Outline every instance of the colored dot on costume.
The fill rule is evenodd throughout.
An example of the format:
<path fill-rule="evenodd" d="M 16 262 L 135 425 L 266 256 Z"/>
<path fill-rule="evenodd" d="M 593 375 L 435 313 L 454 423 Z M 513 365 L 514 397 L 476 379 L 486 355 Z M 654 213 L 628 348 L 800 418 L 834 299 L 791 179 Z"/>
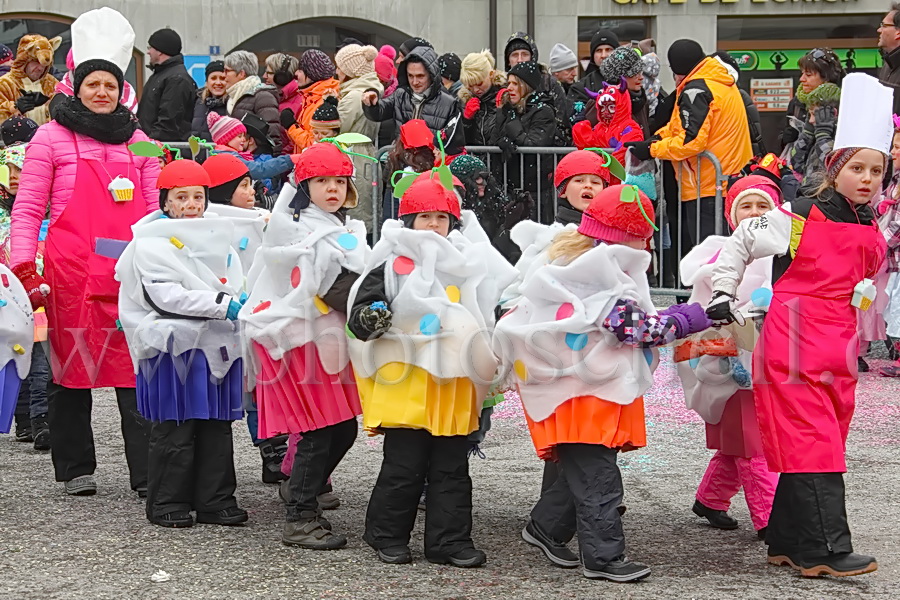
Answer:
<path fill-rule="evenodd" d="M 220 278 L 220 282 L 223 284 L 227 284 L 227 278 Z"/>
<path fill-rule="evenodd" d="M 513 365 L 514 370 L 518 378 L 523 381 L 526 381 L 528 377 L 528 372 L 527 368 L 524 363 L 520 360 L 516 360 Z"/>
<path fill-rule="evenodd" d="M 299 287 L 301 279 L 301 274 L 299 266 L 295 266 L 292 270 L 290 275 L 291 283 L 292 287 L 295 288 Z"/>
<path fill-rule="evenodd" d="M 395 259 L 393 263 L 393 269 L 397 275 L 409 275 L 414 269 L 415 265 L 412 259 L 404 256 L 400 256 Z"/>
<path fill-rule="evenodd" d="M 7 305 L 7 301 L 5 300 L 0 300 L 0 308 L 1 308 Z"/>
<path fill-rule="evenodd" d="M 2 276 L 0 276 L 0 280 L 2 280 L 2 283 L 4 287 L 8 288 L 10 287 L 9 280 L 6 274 L 2 274 Z"/>
<path fill-rule="evenodd" d="M 438 333 L 441 328 L 440 318 L 435 314 L 430 313 L 423 316 L 420 321 L 420 330 L 423 335 L 433 335 Z"/>
<path fill-rule="evenodd" d="M 233 255 L 229 254 L 227 256 L 227 261 L 226 265 L 227 267 L 231 267 L 232 261 L 232 256 Z"/>
<path fill-rule="evenodd" d="M 689 364 L 692 369 L 696 369 L 699 363 L 699 357 L 689 359 Z"/>
<path fill-rule="evenodd" d="M 271 302 L 267 300 L 267 301 L 262 302 L 255 307 L 252 312 L 254 314 L 267 309 L 271 306 Z"/>
<path fill-rule="evenodd" d="M 354 250 L 358 245 L 358 240 L 355 236 L 350 233 L 345 233 L 340 235 L 337 240 L 339 245 L 343 248 L 347 250 Z"/>
<path fill-rule="evenodd" d="M 12 349 L 16 353 L 21 355 L 25 354 L 25 350 L 21 345 L 17 344 L 15 344 Z"/>
<path fill-rule="evenodd" d="M 773 294 L 772 290 L 768 288 L 758 288 L 751 293 L 751 301 L 755 307 L 767 308 L 771 302 Z"/>
<path fill-rule="evenodd" d="M 170 237 L 170 241 L 176 248 L 181 249 L 185 246 L 184 245 L 179 239 L 175 237 Z"/>
<path fill-rule="evenodd" d="M 249 241 L 248 237 L 242 237 L 239 243 L 239 249 L 243 251 L 247 249 L 249 242 Z"/>
<path fill-rule="evenodd" d="M 454 303 L 460 302 L 460 291 L 458 287 L 454 285 L 448 285 L 445 291 L 447 295 L 449 300 Z"/>
<path fill-rule="evenodd" d="M 314 296 L 314 304 L 316 307 L 323 315 L 331 311 L 329 307 L 319 296 Z"/>
<path fill-rule="evenodd" d="M 574 307 L 571 303 L 567 302 L 561 305 L 558 310 L 556 314 L 556 320 L 562 320 L 571 317 L 574 313 Z"/>
<path fill-rule="evenodd" d="M 652 351 L 650 349 L 644 348 L 643 351 L 643 355 L 648 365 L 648 366 L 652 366 L 653 360 L 654 359 Z"/>
<path fill-rule="evenodd" d="M 587 344 L 588 338 L 587 334 L 567 333 L 565 339 L 567 344 L 571 349 L 575 351 L 579 351 L 583 349 Z"/>

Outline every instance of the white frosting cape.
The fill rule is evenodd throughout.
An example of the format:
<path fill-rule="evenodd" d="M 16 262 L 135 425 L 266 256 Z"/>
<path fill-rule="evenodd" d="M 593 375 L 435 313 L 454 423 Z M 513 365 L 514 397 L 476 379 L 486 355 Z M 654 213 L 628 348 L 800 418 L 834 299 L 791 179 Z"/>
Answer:
<path fill-rule="evenodd" d="M 696 359 L 678 362 L 676 366 L 684 390 L 686 405 L 689 409 L 696 411 L 707 423 L 716 424 L 720 421 L 728 400 L 740 389 L 733 377 L 730 366 L 723 364 L 722 357 L 705 355 Z M 707 305 L 712 296 L 712 274 L 716 259 L 728 238 L 721 236 L 710 236 L 688 253 L 680 262 L 680 271 L 683 284 L 694 287 L 689 301 Z M 771 289 L 772 256 L 754 260 L 748 265 L 737 291 L 737 308 L 743 309 L 753 304 L 750 300 L 752 293 L 759 288 Z M 738 358 L 748 373 L 752 373 L 752 353 L 741 348 Z M 732 329 L 728 327 L 717 330 L 720 335 L 730 335 Z M 712 334 L 708 331 L 691 337 L 701 339 Z M 749 321 L 745 327 L 754 327 Z"/>
<path fill-rule="evenodd" d="M 626 406 L 643 395 L 652 383 L 658 353 L 623 344 L 601 325 L 619 299 L 631 299 L 648 314 L 656 314 L 646 277 L 651 257 L 648 252 L 621 245 L 600 244 L 565 265 L 552 263 L 535 269 L 521 285 L 522 299 L 497 324 L 492 345 L 506 367 L 511 370 L 518 385 L 523 405 L 530 418 L 539 422 L 551 416 L 559 406 L 573 397 L 588 395 Z"/>
<path fill-rule="evenodd" d="M 328 292 L 344 268 L 356 273 L 362 273 L 370 251 L 367 244 L 365 224 L 350 218 L 343 225 L 337 216 L 324 211 L 313 204 L 301 211 L 299 220 L 294 222 L 290 203 L 297 189 L 286 184 L 277 200 L 248 278 L 250 296 L 240 314 L 248 388 L 253 389 L 258 366 L 252 348 L 253 341 L 263 346 L 273 360 L 280 360 L 287 352 L 311 342 L 316 345 L 324 370 L 331 374 L 341 372 L 349 362 L 346 343 L 346 314 L 329 309 L 320 297 Z"/>
<path fill-rule="evenodd" d="M 234 235 L 230 245 L 237 251 L 245 276 L 249 273 L 257 251 L 261 244 L 265 227 L 270 213 L 265 210 L 256 208 L 246 209 L 229 205 L 211 204 L 203 218 L 220 218 L 230 221 L 234 227 Z"/>
<path fill-rule="evenodd" d="M 24 380 L 30 373 L 34 334 L 34 318 L 32 308 L 26 292 L 21 283 L 4 264 L 0 264 L 0 301 L 6 302 L 0 309 L 0 369 L 6 366 L 10 361 L 14 361 L 19 379 Z M 13 350 L 17 345 L 22 349 L 21 354 Z"/>
<path fill-rule="evenodd" d="M 490 243 L 474 216 L 463 211 L 463 231 L 453 231 L 445 238 L 431 231 L 405 229 L 399 220 L 385 221 L 380 239 L 373 250 L 364 273 L 351 291 L 350 303 L 352 307 L 362 281 L 373 269 L 384 268 L 386 293 L 392 314 L 392 328 L 381 337 L 369 342 L 350 340 L 350 347 L 354 368 L 361 377 L 371 378 L 385 364 L 395 362 L 416 366 L 441 379 L 469 378 L 483 397 L 495 378 L 498 364 L 490 345 L 495 308 L 501 292 L 515 278 L 515 270 Z"/>
<path fill-rule="evenodd" d="M 132 226 L 134 237 L 123 252 L 116 265 L 116 279 L 121 282 L 119 298 L 119 319 L 124 331 L 136 372 L 139 360 L 152 358 L 161 353 L 170 353 L 176 356 L 193 349 L 199 349 L 205 354 L 212 375 L 219 379 L 224 378 L 234 361 L 241 356 L 237 323 L 224 319 L 191 319 L 160 316 L 145 298 L 142 281 L 173 282 L 189 291 L 220 292 L 237 300 L 242 295 L 244 278 L 240 260 L 230 243 L 233 236 L 233 224 L 221 219 L 164 219 L 162 211 L 154 211 Z"/>
<path fill-rule="evenodd" d="M 555 222 L 549 225 L 545 225 L 528 220 L 515 224 L 510 233 L 510 239 L 519 246 L 522 253 L 516 264 L 517 276 L 514 282 L 503 292 L 500 303 L 505 308 L 512 308 L 520 298 L 522 283 L 538 268 L 550 262 L 547 252 L 554 238 L 561 232 L 577 230 L 578 224 L 563 225 Z"/>

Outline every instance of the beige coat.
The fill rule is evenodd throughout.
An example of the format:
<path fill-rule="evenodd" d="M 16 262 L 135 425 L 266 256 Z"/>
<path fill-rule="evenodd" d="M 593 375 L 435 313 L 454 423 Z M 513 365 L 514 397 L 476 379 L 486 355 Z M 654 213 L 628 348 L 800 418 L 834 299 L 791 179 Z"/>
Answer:
<path fill-rule="evenodd" d="M 380 97 L 385 90 L 374 71 L 360 77 L 347 80 L 340 84 L 340 95 L 338 109 L 341 125 L 341 133 L 353 132 L 364 135 L 373 140 L 377 140 L 380 123 L 368 120 L 362 112 L 362 95 L 366 90 L 373 89 L 377 91 Z M 353 156 L 353 160 L 356 172 L 355 184 L 359 195 L 359 205 L 348 212 L 351 216 L 364 222 L 369 232 L 373 231 L 373 205 L 380 205 L 378 201 L 373 202 L 374 189 L 373 184 L 376 179 L 376 165 L 373 161 Z M 376 150 L 374 144 L 353 145 L 352 151 L 374 157 Z"/>

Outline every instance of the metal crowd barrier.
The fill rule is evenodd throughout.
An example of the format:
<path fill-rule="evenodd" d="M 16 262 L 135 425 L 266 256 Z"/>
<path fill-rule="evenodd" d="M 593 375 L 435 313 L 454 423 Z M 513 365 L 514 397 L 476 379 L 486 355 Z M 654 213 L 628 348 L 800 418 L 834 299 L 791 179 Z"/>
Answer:
<path fill-rule="evenodd" d="M 724 215 L 724 192 L 728 180 L 717 157 L 709 152 L 704 151 L 688 164 L 686 160 L 677 164 L 677 193 L 674 199 L 666 196 L 664 182 L 664 163 L 656 160 L 656 222 L 659 232 L 653 236 L 652 249 L 654 264 L 651 279 L 651 289 L 654 294 L 686 297 L 691 293 L 679 281 L 678 266 L 683 256 L 707 234 L 723 235 L 727 230 Z M 556 214 L 559 200 L 553 184 L 553 174 L 560 159 L 576 149 L 572 147 L 520 147 L 509 161 L 500 160 L 501 148 L 494 146 L 468 146 L 466 152 L 482 159 L 507 197 L 516 188 L 530 193 L 534 201 L 532 219 L 545 224 L 552 223 Z M 385 146 L 377 150 L 373 179 L 373 218 L 369 225 L 373 242 L 378 239 L 384 218 L 382 211 L 385 199 L 387 177 L 384 158 L 392 146 Z M 697 200 L 682 201 L 682 183 L 687 169 L 696 170 Z M 709 168 L 713 169 L 715 180 L 715 197 L 700 197 L 702 175 Z M 176 141 L 168 146 L 180 149 L 184 158 L 191 158 L 189 143 Z M 701 239 L 694 239 L 692 232 Z"/>

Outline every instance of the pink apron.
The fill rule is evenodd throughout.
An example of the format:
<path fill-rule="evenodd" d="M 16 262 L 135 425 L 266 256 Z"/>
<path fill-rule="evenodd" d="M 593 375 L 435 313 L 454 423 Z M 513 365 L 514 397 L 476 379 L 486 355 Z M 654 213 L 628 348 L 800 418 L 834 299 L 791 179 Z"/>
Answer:
<path fill-rule="evenodd" d="M 136 168 L 132 157 L 130 162 L 103 161 L 82 157 L 78 149 L 78 134 L 73 134 L 77 157 L 77 170 L 73 193 L 61 215 L 50 225 L 46 240 L 44 276 L 51 289 L 47 304 L 53 381 L 68 388 L 135 387 L 135 377 L 124 334 L 117 329 L 119 284 L 114 278 L 115 256 L 97 254 L 98 240 L 101 246 L 120 245 L 132 240 L 131 226 L 147 213 L 147 204 L 141 193 L 140 173 Z M 118 175 L 129 178 L 135 185 L 133 201 L 114 202 L 107 186 Z"/>
<path fill-rule="evenodd" d="M 845 443 L 855 404 L 858 347 L 856 310 L 850 304 L 854 286 L 864 278 L 874 276 L 885 256 L 886 244 L 876 225 L 867 226 L 828 221 L 817 207 L 813 206 L 807 219 L 795 257 L 786 272 L 773 286 L 773 297 L 754 356 L 754 395 L 764 453 L 771 471 L 782 473 L 812 473 L 845 472 Z"/>

